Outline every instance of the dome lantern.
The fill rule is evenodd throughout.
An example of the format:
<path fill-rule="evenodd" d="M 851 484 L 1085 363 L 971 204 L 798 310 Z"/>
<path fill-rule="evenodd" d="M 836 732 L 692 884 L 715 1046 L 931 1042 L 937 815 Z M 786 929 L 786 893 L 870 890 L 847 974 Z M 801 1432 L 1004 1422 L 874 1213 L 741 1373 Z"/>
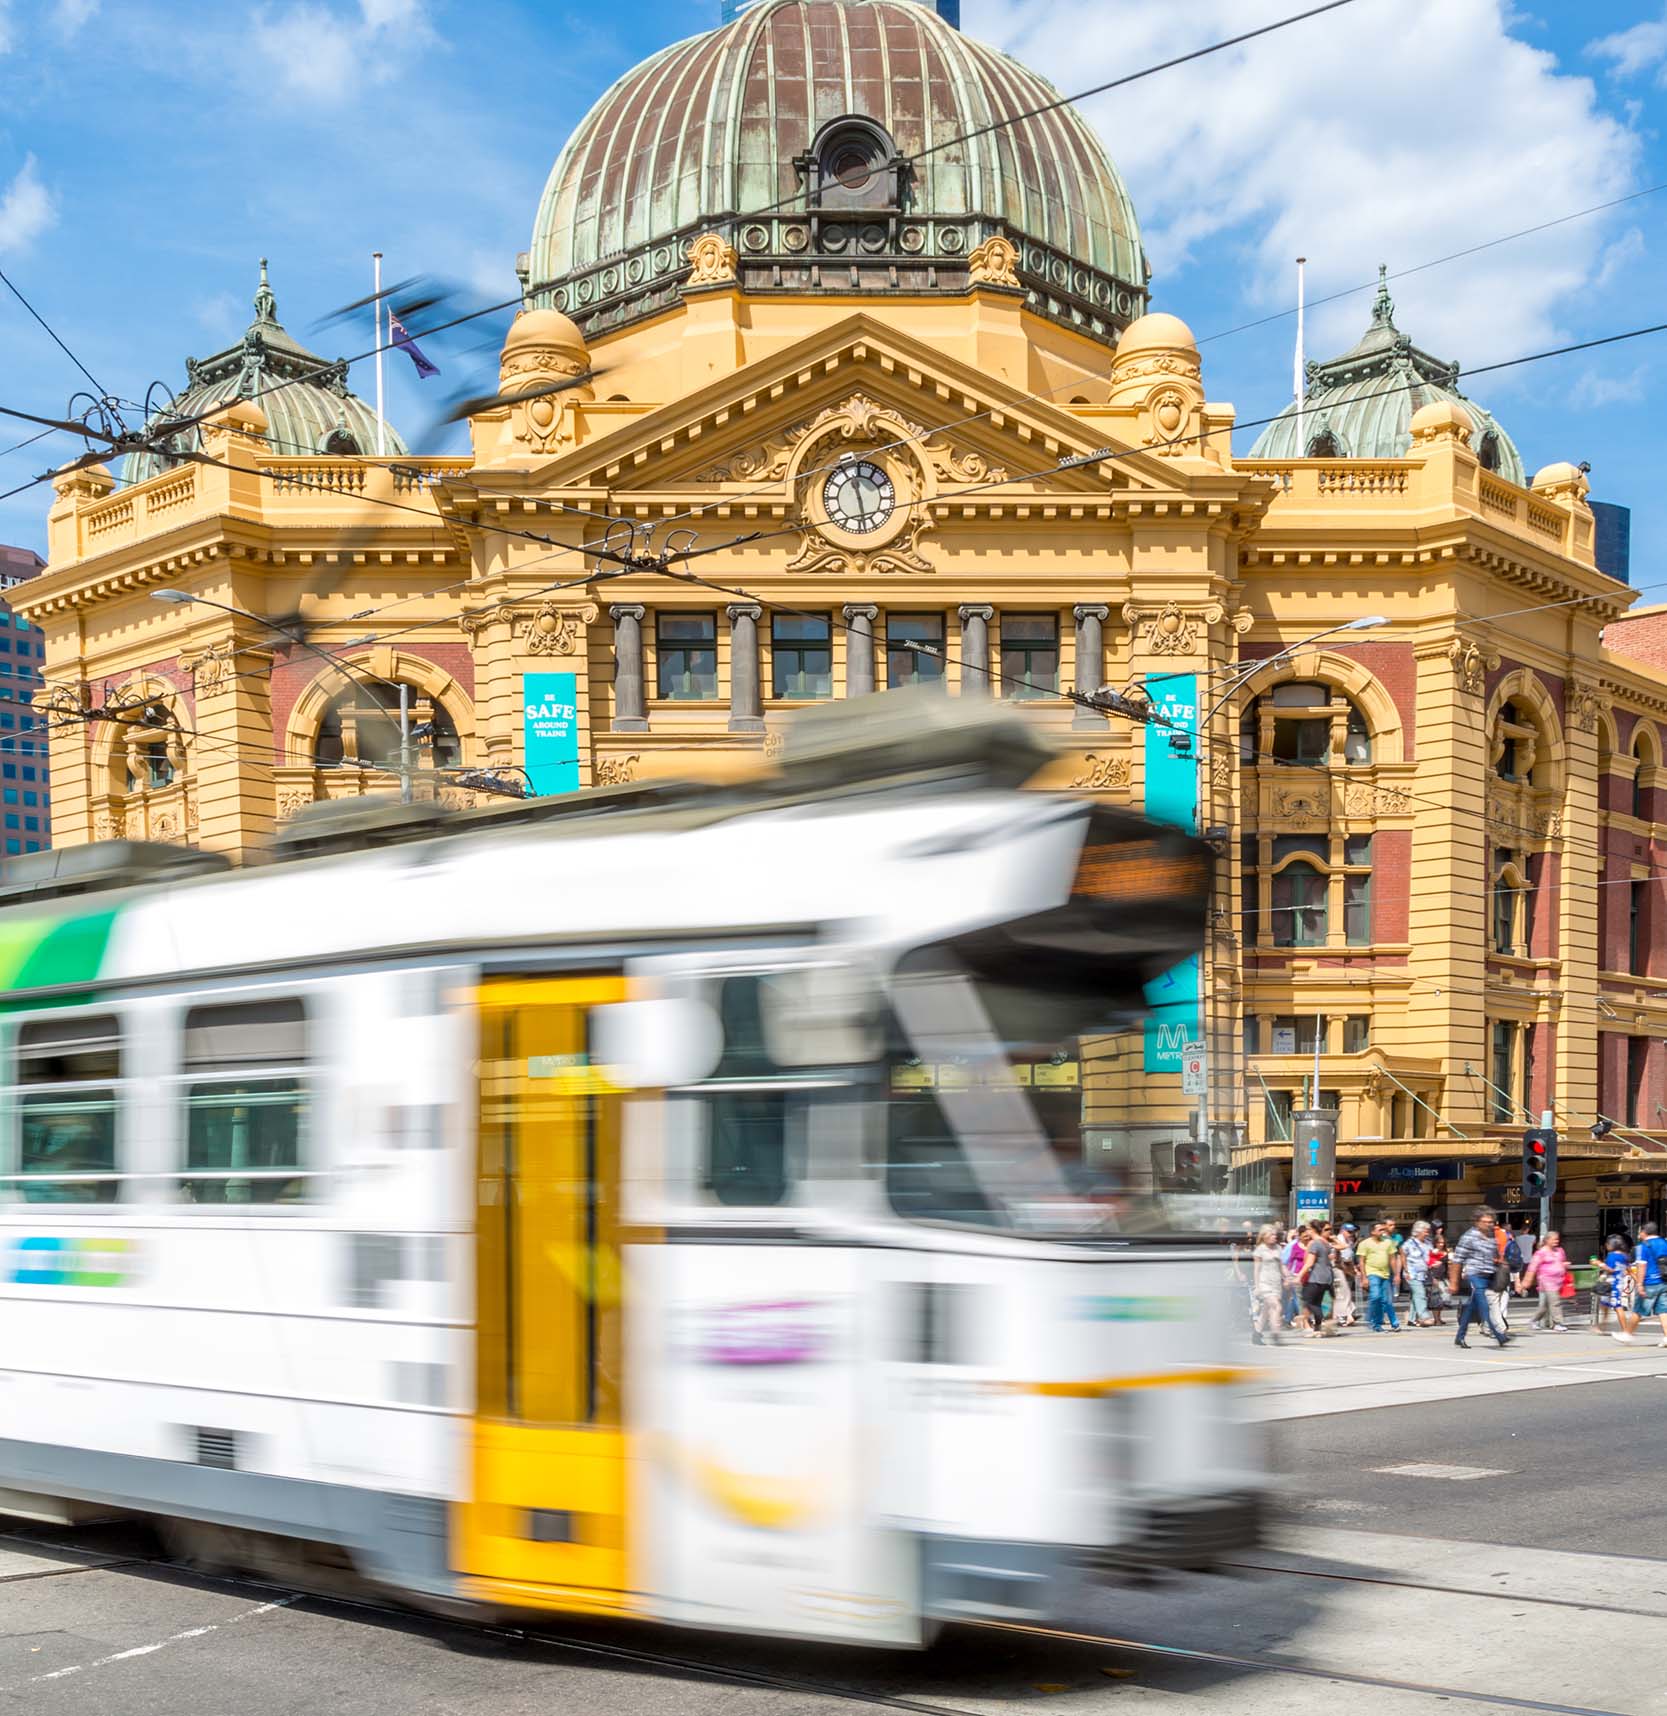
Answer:
<path fill-rule="evenodd" d="M 1526 470 L 1514 442 L 1489 411 L 1459 391 L 1460 365 L 1434 357 L 1417 346 L 1394 323 L 1394 305 L 1387 286 L 1387 265 L 1381 265 L 1370 325 L 1352 348 L 1334 359 L 1307 364 L 1301 410 L 1293 402 L 1261 432 L 1249 455 L 1252 459 L 1337 458 L 1393 459 L 1405 457 L 1416 439 L 1415 422 L 1431 405 L 1453 406 L 1470 426 L 1469 446 L 1483 467 L 1516 484 L 1526 485 Z"/>
<path fill-rule="evenodd" d="M 551 170 L 522 269 L 528 304 L 569 314 L 589 337 L 652 315 L 680 299 L 694 239 L 715 231 L 735 249 L 741 291 L 848 296 L 865 293 L 964 294 L 974 285 L 970 259 L 992 237 L 1011 243 L 1027 307 L 1110 345 L 1146 305 L 1148 272 L 1132 203 L 1097 134 L 1051 85 L 1013 60 L 963 35 L 936 7 L 913 0 L 758 0 L 717 29 L 667 48 L 621 78 L 582 121 Z"/>
<path fill-rule="evenodd" d="M 264 257 L 253 302 L 254 318 L 237 343 L 206 359 L 186 359 L 187 387 L 149 420 L 147 430 L 177 418 L 201 416 L 238 399 L 257 402 L 266 419 L 264 437 L 269 451 L 280 456 L 374 456 L 378 450 L 378 421 L 374 410 L 347 388 L 347 359 L 328 361 L 305 349 L 280 323 Z M 143 481 L 177 462 L 165 454 L 146 452 L 127 455 L 122 474 L 127 483 Z M 392 425 L 382 424 L 382 449 L 389 456 L 406 456 L 407 447 Z"/>

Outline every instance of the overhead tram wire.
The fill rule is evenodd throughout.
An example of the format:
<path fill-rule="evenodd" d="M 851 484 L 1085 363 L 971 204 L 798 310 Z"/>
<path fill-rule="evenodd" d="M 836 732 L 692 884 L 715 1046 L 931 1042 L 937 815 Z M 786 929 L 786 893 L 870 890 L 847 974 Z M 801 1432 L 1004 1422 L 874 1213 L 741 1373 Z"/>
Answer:
<path fill-rule="evenodd" d="M 82 361 L 41 315 L 30 301 L 4 271 L 0 269 L 0 280 L 17 299 L 24 308 L 96 390 L 101 399 L 110 399 L 109 393 Z"/>

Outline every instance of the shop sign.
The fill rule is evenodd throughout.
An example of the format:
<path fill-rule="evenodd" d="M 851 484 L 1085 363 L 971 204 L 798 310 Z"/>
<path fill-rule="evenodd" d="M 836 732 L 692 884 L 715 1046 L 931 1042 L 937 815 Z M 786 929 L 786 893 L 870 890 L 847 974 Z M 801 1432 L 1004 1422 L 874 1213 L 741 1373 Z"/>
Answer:
<path fill-rule="evenodd" d="M 1464 1179 L 1464 1163 L 1454 1160 L 1422 1161 L 1391 1161 L 1368 1162 L 1362 1170 L 1362 1178 L 1372 1181 L 1393 1183 L 1408 1182 L 1457 1181 Z"/>
<path fill-rule="evenodd" d="M 1652 1200 L 1654 1188 L 1651 1182 L 1633 1182 L 1597 1186 L 1597 1202 L 1600 1207 L 1647 1207 Z"/>
<path fill-rule="evenodd" d="M 1334 1195 L 1339 1198 L 1356 1198 L 1364 1196 L 1417 1196 L 1422 1188 L 1434 1183 L 1427 1181 L 1389 1180 L 1358 1178 L 1337 1178 L 1334 1183 Z"/>

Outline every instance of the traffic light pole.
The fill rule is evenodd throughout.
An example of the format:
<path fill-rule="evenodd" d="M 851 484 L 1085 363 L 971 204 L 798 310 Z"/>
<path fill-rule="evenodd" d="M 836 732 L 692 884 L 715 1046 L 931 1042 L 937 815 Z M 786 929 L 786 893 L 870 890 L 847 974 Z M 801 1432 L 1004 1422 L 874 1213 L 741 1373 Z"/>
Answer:
<path fill-rule="evenodd" d="M 1540 1200 L 1540 1219 L 1538 1233 L 1540 1244 L 1544 1243 L 1546 1235 L 1550 1230 L 1551 1196 L 1553 1186 L 1548 1183 L 1546 1190 Z M 1555 1114 L 1550 1108 L 1541 1112 L 1540 1125 L 1542 1130 L 1551 1131 L 1555 1126 Z"/>

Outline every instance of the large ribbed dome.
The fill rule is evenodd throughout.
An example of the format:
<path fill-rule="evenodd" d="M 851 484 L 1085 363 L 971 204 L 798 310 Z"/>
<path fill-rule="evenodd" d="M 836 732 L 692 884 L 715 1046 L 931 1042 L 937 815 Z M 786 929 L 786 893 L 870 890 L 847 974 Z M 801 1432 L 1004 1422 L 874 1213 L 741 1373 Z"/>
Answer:
<path fill-rule="evenodd" d="M 620 79 L 592 109 L 556 162 L 539 208 L 524 272 L 533 302 L 563 310 L 591 329 L 631 320 L 675 299 L 692 237 L 718 229 L 738 251 L 740 282 L 746 291 L 966 290 L 968 255 L 987 238 L 1002 233 L 1018 249 L 1017 273 L 1032 306 L 1111 341 L 1145 306 L 1147 272 L 1132 204 L 1098 136 L 1046 81 L 910 0 L 764 0 L 716 30 L 669 47 Z"/>
<path fill-rule="evenodd" d="M 240 397 L 256 401 L 268 419 L 266 443 L 278 455 L 375 454 L 379 451 L 375 410 L 347 389 L 345 360 L 328 361 L 306 350 L 278 321 L 276 302 L 267 277 L 267 262 L 262 258 L 254 301 L 255 318 L 238 343 L 204 360 L 186 359 L 188 384 L 147 427 L 154 428 L 172 418 L 194 417 Z M 157 453 L 128 454 L 122 474 L 129 484 L 153 476 L 174 462 Z M 383 424 L 382 452 L 397 457 L 409 451 L 392 426 Z"/>
<path fill-rule="evenodd" d="M 1443 401 L 1460 404 L 1476 425 L 1472 447 L 1485 467 L 1521 486 L 1528 480 L 1518 448 L 1493 415 L 1458 390 L 1459 366 L 1425 353 L 1395 326 L 1386 269 L 1382 267 L 1370 325 L 1355 346 L 1337 358 L 1307 364 L 1301 413 L 1294 402 L 1261 432 L 1249 455 L 1256 460 L 1319 457 L 1386 459 L 1405 457 L 1412 443 L 1411 419 L 1423 406 Z"/>

